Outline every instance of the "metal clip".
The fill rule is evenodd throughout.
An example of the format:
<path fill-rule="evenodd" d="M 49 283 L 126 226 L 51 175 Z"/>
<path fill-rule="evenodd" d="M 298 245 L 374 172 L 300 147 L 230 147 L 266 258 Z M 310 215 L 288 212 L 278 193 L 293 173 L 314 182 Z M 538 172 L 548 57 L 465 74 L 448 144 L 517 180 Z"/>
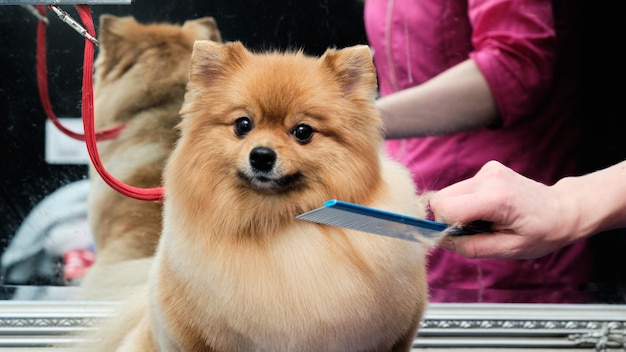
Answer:
<path fill-rule="evenodd" d="M 51 5 L 50 7 L 57 15 L 61 20 L 67 24 L 84 37 L 91 41 L 96 45 L 100 45 L 99 44 L 98 40 L 89 34 L 88 31 L 75 20 L 66 12 L 62 10 L 56 5 Z"/>
<path fill-rule="evenodd" d="M 37 8 L 35 6 L 31 5 L 22 5 L 22 7 L 26 9 L 40 21 L 44 22 L 46 25 L 49 24 L 49 21 L 47 17 L 41 14 Z"/>

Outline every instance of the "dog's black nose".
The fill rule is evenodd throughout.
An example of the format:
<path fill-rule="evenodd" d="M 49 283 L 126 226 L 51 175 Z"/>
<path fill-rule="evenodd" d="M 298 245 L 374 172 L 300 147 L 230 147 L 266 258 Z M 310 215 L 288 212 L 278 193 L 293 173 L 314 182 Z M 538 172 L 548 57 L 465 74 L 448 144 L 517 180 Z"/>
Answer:
<path fill-rule="evenodd" d="M 249 161 L 251 166 L 255 169 L 261 171 L 269 171 L 273 168 L 277 158 L 277 154 L 271 148 L 265 147 L 256 147 L 251 150 L 249 157 Z"/>

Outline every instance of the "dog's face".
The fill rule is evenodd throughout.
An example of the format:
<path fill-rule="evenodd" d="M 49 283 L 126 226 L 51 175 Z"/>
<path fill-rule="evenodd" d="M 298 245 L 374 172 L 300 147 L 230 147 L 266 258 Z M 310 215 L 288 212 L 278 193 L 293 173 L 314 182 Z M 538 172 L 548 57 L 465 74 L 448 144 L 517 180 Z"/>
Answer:
<path fill-rule="evenodd" d="M 364 46 L 328 51 L 320 58 L 308 57 L 301 53 L 280 53 L 252 54 L 238 42 L 223 45 L 200 41 L 195 44 L 192 58 L 190 79 L 182 111 L 181 139 L 169 166 L 166 187 L 175 196 L 186 193 L 198 202 L 222 200 L 226 203 L 243 204 L 251 209 L 257 206 L 292 213 L 317 207 L 330 197 L 355 202 L 365 202 L 375 193 L 381 181 L 378 155 L 382 141 L 381 123 L 373 103 L 376 86 L 376 77 L 368 48 Z"/>

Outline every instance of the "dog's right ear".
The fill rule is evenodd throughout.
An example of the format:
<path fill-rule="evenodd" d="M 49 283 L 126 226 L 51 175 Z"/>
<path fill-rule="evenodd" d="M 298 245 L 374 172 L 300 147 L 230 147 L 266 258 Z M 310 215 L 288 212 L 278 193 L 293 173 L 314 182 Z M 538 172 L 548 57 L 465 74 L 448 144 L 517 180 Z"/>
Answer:
<path fill-rule="evenodd" d="M 192 20 L 188 20 L 183 24 L 183 28 L 192 30 L 197 35 L 197 39 L 207 39 L 216 42 L 222 42 L 221 34 L 218 28 L 216 20 L 211 16 Z"/>
<path fill-rule="evenodd" d="M 195 82 L 206 82 L 217 78 L 232 70 L 242 66 L 250 54 L 240 42 L 233 42 L 222 44 L 206 40 L 197 40 L 194 44 L 190 68 L 190 81 Z"/>
<path fill-rule="evenodd" d="M 190 82 L 201 82 L 214 79 L 220 74 L 221 68 L 224 64 L 226 58 L 222 50 L 222 44 L 207 40 L 197 40 L 194 44 L 191 58 L 190 71 Z"/>

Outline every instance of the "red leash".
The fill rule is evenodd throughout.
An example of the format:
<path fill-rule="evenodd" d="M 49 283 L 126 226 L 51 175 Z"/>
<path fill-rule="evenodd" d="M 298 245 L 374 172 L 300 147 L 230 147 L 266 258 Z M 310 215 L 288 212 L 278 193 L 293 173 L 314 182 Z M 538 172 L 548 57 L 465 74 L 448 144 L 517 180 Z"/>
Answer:
<path fill-rule="evenodd" d="M 105 182 L 111 187 L 120 193 L 124 195 L 135 199 L 147 201 L 162 201 L 164 196 L 164 191 L 163 187 L 151 188 L 139 188 L 128 185 L 118 180 L 109 173 L 103 166 L 98 153 L 94 120 L 93 89 L 93 67 L 95 44 L 88 39 L 85 39 L 84 61 L 82 87 L 82 117 L 85 134 L 84 139 L 86 143 L 89 156 L 94 167 Z M 96 37 L 95 30 L 90 9 L 87 5 L 75 5 L 78 13 L 89 35 Z"/>
<path fill-rule="evenodd" d="M 46 23 L 42 20 L 38 21 L 37 34 L 36 74 L 40 99 L 44 110 L 49 120 L 62 132 L 66 135 L 72 138 L 83 141 L 85 140 L 84 134 L 72 131 L 65 127 L 58 119 L 53 111 L 49 97 L 47 64 L 46 49 Z M 116 127 L 96 132 L 97 141 L 116 138 L 125 126 L 121 125 Z M 42 5 L 37 5 L 37 9 L 42 16 L 46 17 L 46 8 Z"/>
<path fill-rule="evenodd" d="M 164 195 L 164 191 L 163 187 L 151 188 L 141 188 L 130 186 L 116 179 L 110 174 L 106 170 L 102 164 L 97 149 L 94 121 L 93 90 L 93 67 L 95 44 L 89 40 L 85 39 L 84 61 L 83 74 L 82 106 L 83 124 L 85 132 L 87 148 L 92 162 L 98 172 L 105 182 L 114 189 L 126 196 L 140 200 L 151 201 L 161 201 Z M 90 9 L 87 5 L 76 5 L 79 15 L 89 34 L 94 37 L 96 36 Z"/>

